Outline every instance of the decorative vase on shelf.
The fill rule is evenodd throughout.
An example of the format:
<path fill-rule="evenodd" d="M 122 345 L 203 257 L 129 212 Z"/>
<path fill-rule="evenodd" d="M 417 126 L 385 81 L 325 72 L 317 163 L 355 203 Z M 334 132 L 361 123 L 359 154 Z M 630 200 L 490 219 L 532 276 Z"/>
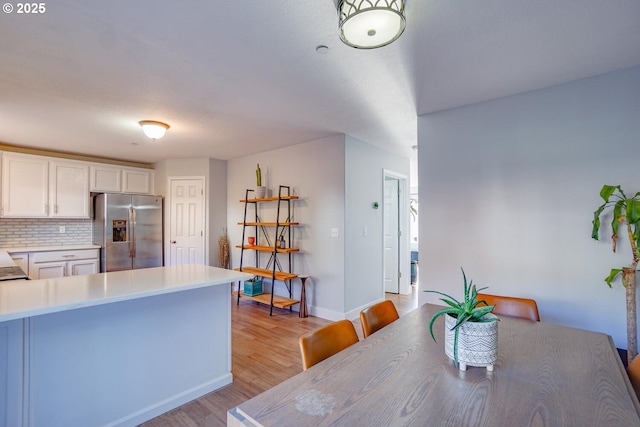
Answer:
<path fill-rule="evenodd" d="M 266 194 L 266 187 L 264 186 L 260 186 L 255 188 L 255 197 L 259 199 L 262 198 L 264 198 Z"/>

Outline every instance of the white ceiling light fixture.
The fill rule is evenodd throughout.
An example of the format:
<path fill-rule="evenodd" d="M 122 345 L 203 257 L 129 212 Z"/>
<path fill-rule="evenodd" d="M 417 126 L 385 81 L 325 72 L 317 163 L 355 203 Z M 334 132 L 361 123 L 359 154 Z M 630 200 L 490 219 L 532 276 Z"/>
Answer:
<path fill-rule="evenodd" d="M 398 39 L 405 29 L 406 23 L 404 12 L 404 0 L 339 0 L 338 6 L 340 37 L 343 42 L 352 47 L 364 49 L 372 49 L 387 45 Z"/>
<path fill-rule="evenodd" d="M 167 124 L 162 122 L 149 120 L 144 120 L 139 122 L 139 124 L 142 128 L 146 136 L 154 141 L 161 138 L 165 135 L 166 131 L 171 127 Z"/>

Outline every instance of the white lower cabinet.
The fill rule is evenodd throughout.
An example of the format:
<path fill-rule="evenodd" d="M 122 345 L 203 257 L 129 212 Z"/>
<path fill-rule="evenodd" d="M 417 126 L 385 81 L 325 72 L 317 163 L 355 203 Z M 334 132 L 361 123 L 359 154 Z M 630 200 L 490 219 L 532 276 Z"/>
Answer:
<path fill-rule="evenodd" d="M 55 251 L 45 252 L 34 252 L 29 255 L 29 277 L 32 279 L 42 279 L 78 275 L 93 274 L 99 272 L 99 249 L 86 249 L 82 250 Z"/>
<path fill-rule="evenodd" d="M 94 274 L 99 272 L 99 266 L 98 259 L 89 259 L 85 260 L 69 261 L 68 264 L 68 275 L 74 276 L 81 275 Z"/>

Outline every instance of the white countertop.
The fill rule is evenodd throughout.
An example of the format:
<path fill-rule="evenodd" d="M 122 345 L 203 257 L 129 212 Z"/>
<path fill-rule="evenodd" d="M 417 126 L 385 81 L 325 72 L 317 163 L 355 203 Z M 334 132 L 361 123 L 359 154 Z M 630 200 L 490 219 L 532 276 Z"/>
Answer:
<path fill-rule="evenodd" d="M 0 247 L 0 251 L 5 251 L 10 254 L 14 253 L 33 252 L 51 251 L 66 250 L 72 250 L 95 249 L 100 249 L 100 245 L 86 244 L 71 244 L 69 245 L 59 245 L 43 246 L 21 247 Z"/>
<path fill-rule="evenodd" d="M 0 322 L 86 307 L 164 294 L 217 285 L 227 285 L 231 282 L 250 279 L 253 275 L 214 267 L 193 264 L 187 265 L 151 268 L 49 279 L 26 281 L 12 281 L 0 282 Z"/>

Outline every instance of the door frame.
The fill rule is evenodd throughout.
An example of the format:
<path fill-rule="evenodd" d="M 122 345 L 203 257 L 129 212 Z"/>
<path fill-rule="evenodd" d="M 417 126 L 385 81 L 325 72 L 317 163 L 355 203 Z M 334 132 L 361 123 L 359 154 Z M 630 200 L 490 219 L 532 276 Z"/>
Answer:
<path fill-rule="evenodd" d="M 399 180 L 398 181 L 400 193 L 398 201 L 398 213 L 400 234 L 398 243 L 399 247 L 398 261 L 399 271 L 401 275 L 399 282 L 399 293 L 404 295 L 411 294 L 410 275 L 410 243 L 409 220 L 409 197 L 408 176 L 387 169 L 383 169 L 381 180 L 382 195 L 381 199 L 384 200 L 384 184 L 387 177 Z M 382 265 L 385 265 L 384 255 L 384 227 L 382 227 Z M 382 298 L 385 298 L 384 279 L 384 268 L 382 274 Z M 383 220 L 382 224 L 384 224 L 384 216 L 386 215 L 383 202 Z"/>
<path fill-rule="evenodd" d="M 207 181 L 204 176 L 167 176 L 167 195 L 165 198 L 165 236 L 166 236 L 164 244 L 166 257 L 165 261 L 165 265 L 171 265 L 171 225 L 173 220 L 171 211 L 172 201 L 172 195 L 171 191 L 172 187 L 172 182 L 176 180 L 199 180 L 202 182 L 203 194 L 203 208 L 202 216 L 204 224 L 203 225 L 203 260 L 205 265 L 209 265 L 209 248 L 208 227 L 209 223 L 208 216 L 208 193 L 206 185 Z"/>

